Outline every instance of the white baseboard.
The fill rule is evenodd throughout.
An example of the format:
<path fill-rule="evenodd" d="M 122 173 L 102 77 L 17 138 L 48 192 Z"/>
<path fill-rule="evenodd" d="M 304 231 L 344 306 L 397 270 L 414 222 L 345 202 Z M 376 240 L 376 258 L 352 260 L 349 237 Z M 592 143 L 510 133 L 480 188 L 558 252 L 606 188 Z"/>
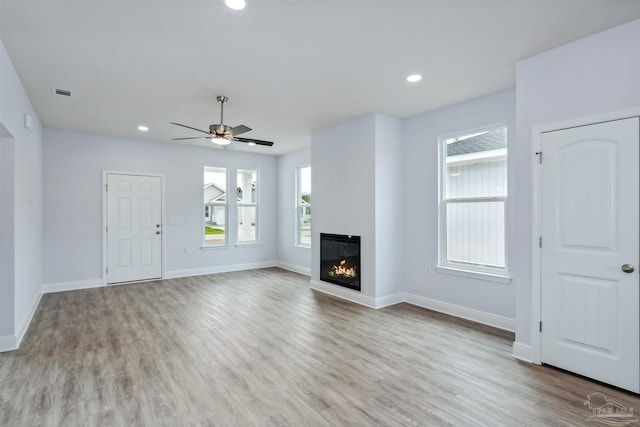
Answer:
<path fill-rule="evenodd" d="M 17 348 L 19 347 L 25 335 L 36 312 L 38 306 L 41 300 L 43 295 L 43 291 L 40 291 L 37 296 L 29 314 L 21 326 L 18 330 L 18 335 L 16 341 Z"/>
<path fill-rule="evenodd" d="M 302 267 L 287 263 L 279 262 L 278 261 L 277 266 L 283 269 L 304 275 L 309 276 L 311 275 L 311 270 L 310 268 Z"/>
<path fill-rule="evenodd" d="M 374 298 L 364 295 L 359 292 L 343 287 L 323 282 L 312 280 L 310 280 L 310 288 L 321 292 L 347 300 L 352 302 L 372 308 L 376 308 L 376 302 Z"/>
<path fill-rule="evenodd" d="M 380 309 L 378 308 L 383 308 L 389 306 L 404 302 L 406 301 L 406 293 L 397 293 L 399 294 L 394 294 L 382 297 L 375 298 L 375 308 Z"/>
<path fill-rule="evenodd" d="M 268 261 L 264 262 L 228 265 L 200 268 L 165 271 L 164 279 L 197 276 L 211 274 L 230 272 L 263 268 L 275 267 L 279 264 L 275 261 Z"/>
<path fill-rule="evenodd" d="M 424 308 L 440 312 L 486 325 L 511 332 L 515 332 L 515 320 L 513 319 L 441 301 L 417 295 L 405 293 L 400 293 L 377 298 L 368 297 L 350 289 L 318 281 L 310 280 L 310 288 L 372 308 L 381 308 L 403 302 Z"/>
<path fill-rule="evenodd" d="M 76 281 L 49 283 L 43 285 L 43 293 L 49 293 L 60 292 L 83 289 L 95 288 L 103 286 L 102 278 L 98 278 L 96 279 L 92 279 Z"/>
<path fill-rule="evenodd" d="M 0 337 L 0 352 L 4 352 L 16 350 L 18 349 L 18 344 L 16 336 L 10 336 L 4 336 Z"/>
<path fill-rule="evenodd" d="M 413 294 L 407 294 L 406 301 L 407 303 L 454 316 L 508 331 L 515 332 L 515 320 L 510 318 L 493 314 L 437 300 Z"/>
<path fill-rule="evenodd" d="M 514 341 L 513 346 L 513 350 L 512 356 L 515 358 L 526 362 L 533 363 L 533 347 L 530 345 L 521 343 L 517 341 Z"/>

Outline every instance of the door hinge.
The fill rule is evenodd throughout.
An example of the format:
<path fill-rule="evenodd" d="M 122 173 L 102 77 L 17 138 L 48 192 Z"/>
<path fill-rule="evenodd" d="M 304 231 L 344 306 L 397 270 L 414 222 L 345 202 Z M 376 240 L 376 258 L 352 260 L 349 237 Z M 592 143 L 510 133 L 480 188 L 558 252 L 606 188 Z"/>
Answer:
<path fill-rule="evenodd" d="M 539 332 L 542 332 L 542 321 L 540 321 L 539 324 Z"/>
<path fill-rule="evenodd" d="M 542 238 L 540 235 L 539 240 L 539 248 L 542 248 Z"/>
<path fill-rule="evenodd" d="M 105 270 L 106 274 L 108 274 L 108 267 L 106 267 Z"/>
<path fill-rule="evenodd" d="M 108 184 L 105 184 L 105 191 L 108 192 Z"/>
<path fill-rule="evenodd" d="M 539 164 L 542 164 L 542 158 L 543 152 L 541 151 L 534 153 L 538 156 L 539 162 Z"/>
<path fill-rule="evenodd" d="M 106 225 L 105 228 L 105 232 L 109 233 L 108 232 L 108 225 Z"/>

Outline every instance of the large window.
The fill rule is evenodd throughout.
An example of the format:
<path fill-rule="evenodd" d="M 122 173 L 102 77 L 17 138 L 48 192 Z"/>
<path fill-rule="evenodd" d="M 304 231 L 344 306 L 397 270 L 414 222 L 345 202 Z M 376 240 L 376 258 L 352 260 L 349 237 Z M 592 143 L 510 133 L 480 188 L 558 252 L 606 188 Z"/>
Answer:
<path fill-rule="evenodd" d="M 306 166 L 297 168 L 296 191 L 296 244 L 300 246 L 311 247 L 311 166 Z"/>
<path fill-rule="evenodd" d="M 204 245 L 223 245 L 227 243 L 226 225 L 227 221 L 227 172 L 226 168 L 214 167 L 204 167 L 204 188 L 203 192 L 204 204 Z"/>
<path fill-rule="evenodd" d="M 258 227 L 258 170 L 248 170 L 238 169 L 237 174 L 237 187 L 236 192 L 237 196 L 238 216 L 238 230 L 237 243 L 257 243 L 258 239 L 257 229 Z"/>
<path fill-rule="evenodd" d="M 478 131 L 441 138 L 442 150 L 441 164 L 442 178 L 440 209 L 440 266 L 463 270 L 502 275 L 506 273 L 506 258 L 505 217 L 507 198 L 507 130 L 505 125 Z"/>

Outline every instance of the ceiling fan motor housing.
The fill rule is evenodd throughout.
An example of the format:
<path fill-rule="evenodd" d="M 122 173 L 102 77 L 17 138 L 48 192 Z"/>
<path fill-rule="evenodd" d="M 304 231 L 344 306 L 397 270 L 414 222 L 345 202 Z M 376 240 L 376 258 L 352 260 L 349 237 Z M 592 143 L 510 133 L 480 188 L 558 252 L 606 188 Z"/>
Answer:
<path fill-rule="evenodd" d="M 232 127 L 222 124 L 213 124 L 209 126 L 209 130 L 211 134 L 222 136 L 229 136 L 231 132 Z"/>

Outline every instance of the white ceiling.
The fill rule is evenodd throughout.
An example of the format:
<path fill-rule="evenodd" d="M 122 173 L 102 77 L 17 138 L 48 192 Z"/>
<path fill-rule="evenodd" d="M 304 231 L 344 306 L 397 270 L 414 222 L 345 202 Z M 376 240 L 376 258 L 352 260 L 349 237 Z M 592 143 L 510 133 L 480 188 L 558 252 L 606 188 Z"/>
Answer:
<path fill-rule="evenodd" d="M 244 124 L 254 129 L 246 137 L 276 141 L 274 147 L 251 147 L 234 142 L 235 149 L 274 154 L 280 154 L 309 146 L 311 133 L 374 111 L 403 119 L 514 86 L 516 61 L 529 56 L 640 17 L 640 0 L 251 0 L 244 11 L 231 11 L 219 0 L 0 0 L 0 36 L 45 127 L 50 127 L 166 142 L 175 137 L 199 136 L 194 132 L 168 124 L 173 121 L 204 129 L 220 120 L 216 95 L 226 95 L 225 123 L 232 126 Z M 417 72 L 424 76 L 422 82 L 411 84 L 404 80 L 408 74 Z M 71 98 L 51 94 L 52 87 L 71 90 Z M 152 128 L 145 136 L 135 129 L 141 122 Z"/>

